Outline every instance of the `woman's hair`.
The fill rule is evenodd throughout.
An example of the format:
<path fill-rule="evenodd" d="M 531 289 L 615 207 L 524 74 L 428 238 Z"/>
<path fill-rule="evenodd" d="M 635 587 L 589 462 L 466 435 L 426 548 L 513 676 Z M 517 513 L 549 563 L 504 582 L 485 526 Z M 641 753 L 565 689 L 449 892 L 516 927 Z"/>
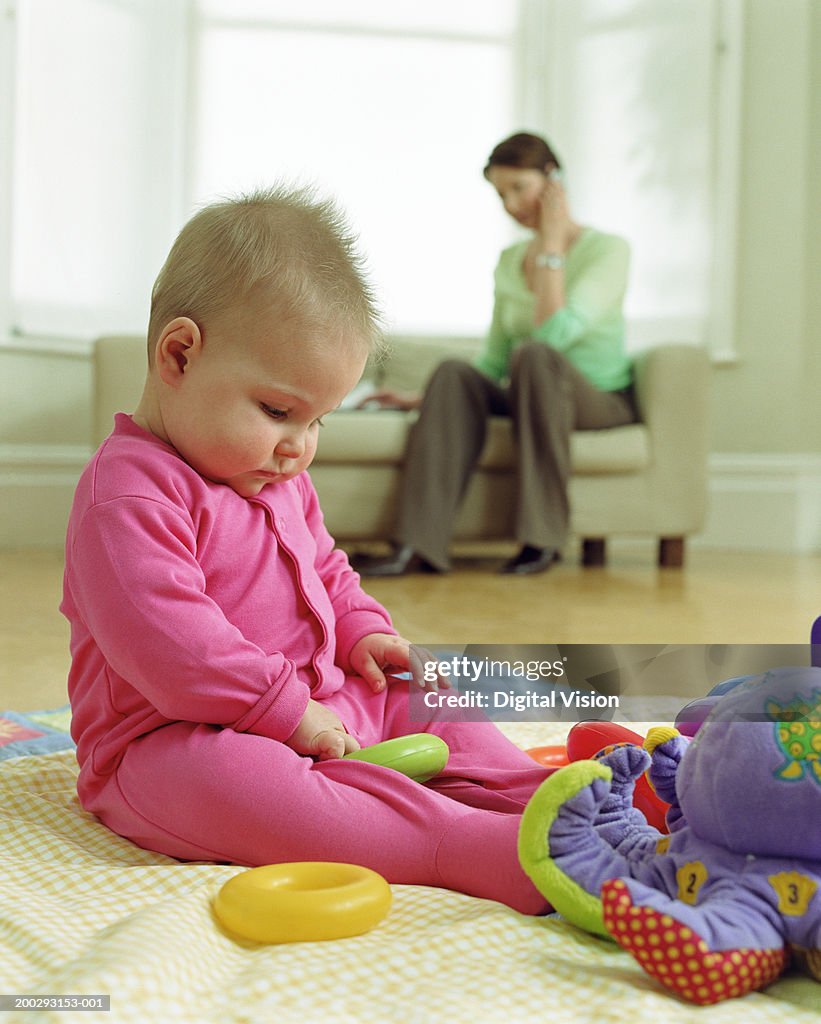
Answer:
<path fill-rule="evenodd" d="M 500 166 L 543 171 L 553 165 L 558 169 L 562 166 L 557 156 L 544 138 L 530 133 L 520 132 L 514 134 L 497 144 L 492 151 L 484 168 L 483 173 L 486 178 L 490 169 L 495 166 Z"/>
<path fill-rule="evenodd" d="M 295 318 L 331 332 L 360 338 L 376 356 L 384 344 L 380 327 L 381 316 L 363 272 L 362 261 L 349 228 L 337 207 L 329 200 L 317 200 L 312 189 L 279 185 L 210 204 L 194 215 L 180 231 L 153 286 L 148 333 L 149 360 L 163 327 L 176 317 L 190 317 L 204 330 L 212 321 L 249 300 L 252 290 L 260 286 L 268 291 L 279 315 L 286 319 Z"/>

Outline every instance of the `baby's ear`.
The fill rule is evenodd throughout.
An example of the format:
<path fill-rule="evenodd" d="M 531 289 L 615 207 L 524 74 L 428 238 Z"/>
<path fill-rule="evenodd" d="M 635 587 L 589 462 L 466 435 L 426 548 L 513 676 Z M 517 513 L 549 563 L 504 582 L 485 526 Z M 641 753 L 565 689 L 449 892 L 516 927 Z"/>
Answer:
<path fill-rule="evenodd" d="M 155 352 L 155 364 L 162 381 L 171 386 L 177 386 L 202 349 L 202 333 L 198 325 L 188 317 L 179 317 L 169 322 L 163 329 L 157 342 Z"/>

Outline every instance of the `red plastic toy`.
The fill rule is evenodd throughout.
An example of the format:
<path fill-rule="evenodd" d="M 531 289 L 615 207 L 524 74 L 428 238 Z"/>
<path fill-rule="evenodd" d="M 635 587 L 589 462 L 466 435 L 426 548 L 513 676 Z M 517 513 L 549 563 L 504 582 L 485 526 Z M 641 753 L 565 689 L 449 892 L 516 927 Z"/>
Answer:
<path fill-rule="evenodd" d="M 548 746 L 532 748 L 526 752 L 539 763 L 547 767 L 559 768 L 571 762 L 592 759 L 618 745 L 627 744 L 642 746 L 644 737 L 623 726 L 607 721 L 596 721 L 577 722 L 569 732 L 566 746 Z M 643 813 L 649 824 L 662 832 L 667 832 L 666 815 L 669 805 L 658 797 L 652 788 L 647 778 L 645 774 L 636 781 L 633 803 L 635 807 Z"/>
<path fill-rule="evenodd" d="M 538 763 L 546 767 L 558 768 L 570 764 L 567 752 L 567 747 L 563 745 L 548 745 L 529 749 L 525 752 Z"/>

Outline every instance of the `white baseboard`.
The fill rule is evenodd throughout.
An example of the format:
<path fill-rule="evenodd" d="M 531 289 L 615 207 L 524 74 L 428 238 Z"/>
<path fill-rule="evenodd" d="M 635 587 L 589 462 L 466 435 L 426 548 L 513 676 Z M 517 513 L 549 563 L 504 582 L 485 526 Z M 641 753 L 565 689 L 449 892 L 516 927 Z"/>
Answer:
<path fill-rule="evenodd" d="M 809 454 L 779 455 L 761 454 L 743 455 L 714 453 L 710 458 L 708 512 L 704 530 L 690 541 L 696 546 L 722 549 L 771 551 L 796 554 L 821 553 L 821 455 Z M 92 451 L 81 445 L 0 444 L 0 547 L 61 547 L 74 487 Z"/>
<path fill-rule="evenodd" d="M 709 494 L 707 518 L 703 532 L 692 539 L 695 545 L 713 548 L 768 551 L 801 554 L 821 552 L 821 456 L 809 453 L 791 454 L 730 454 L 714 453 L 709 459 Z"/>
<path fill-rule="evenodd" d="M 60 547 L 64 544 L 66 526 L 74 490 L 81 472 L 92 452 L 89 447 L 77 445 L 3 444 L 0 448 L 0 546 L 9 548 L 30 547 Z"/>

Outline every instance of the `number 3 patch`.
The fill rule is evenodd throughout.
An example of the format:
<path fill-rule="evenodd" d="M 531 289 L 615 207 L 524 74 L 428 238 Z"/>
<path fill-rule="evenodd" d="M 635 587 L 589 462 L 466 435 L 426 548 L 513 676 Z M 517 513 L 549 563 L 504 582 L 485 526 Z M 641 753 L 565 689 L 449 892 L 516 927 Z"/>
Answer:
<path fill-rule="evenodd" d="M 817 882 L 807 876 L 795 871 L 790 871 L 768 876 L 768 880 L 774 889 L 778 897 L 778 911 L 782 914 L 788 916 L 800 916 L 806 913 L 809 903 L 818 887 Z"/>

